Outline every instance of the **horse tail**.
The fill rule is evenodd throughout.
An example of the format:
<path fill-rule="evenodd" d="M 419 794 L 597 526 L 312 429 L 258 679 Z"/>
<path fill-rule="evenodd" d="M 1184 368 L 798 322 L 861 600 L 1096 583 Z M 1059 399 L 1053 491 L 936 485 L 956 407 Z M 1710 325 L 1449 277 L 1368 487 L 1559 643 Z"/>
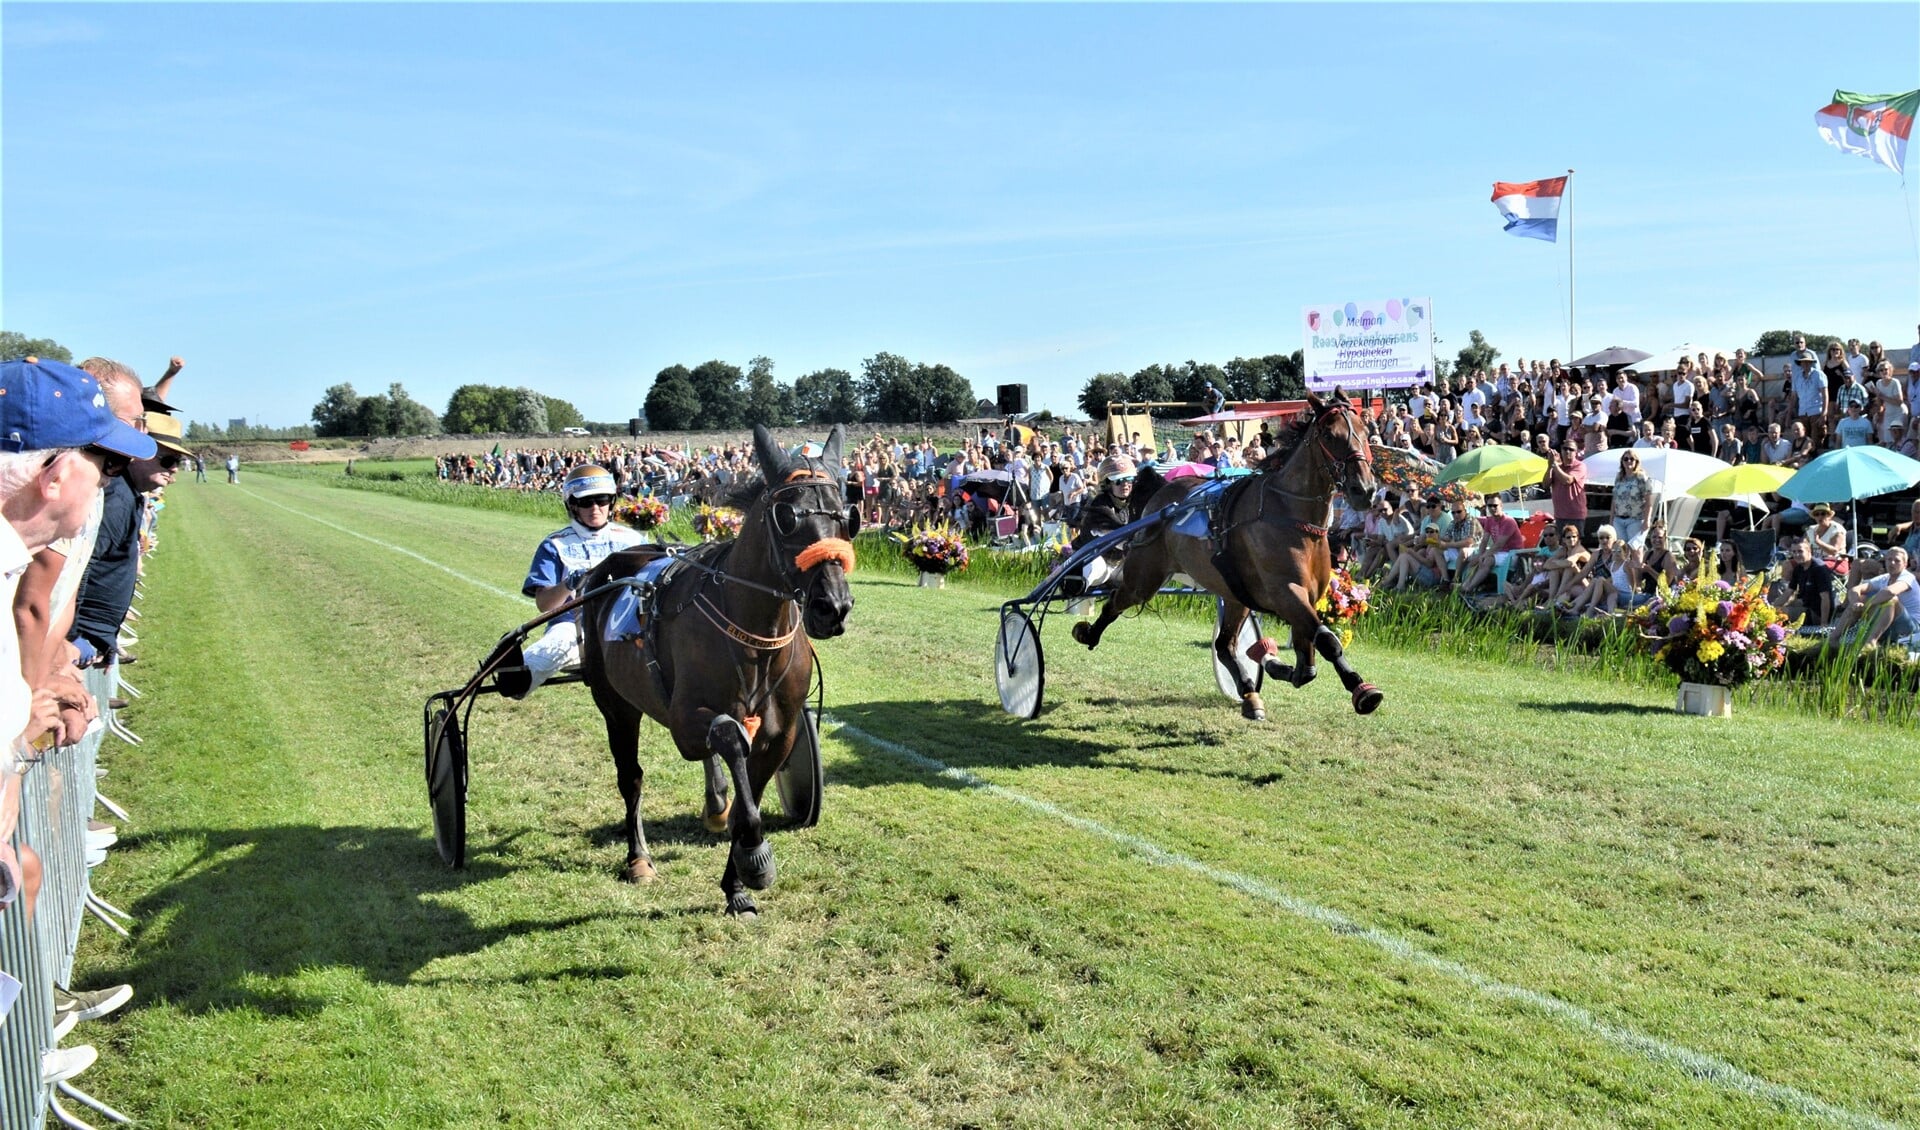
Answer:
<path fill-rule="evenodd" d="M 1167 482 L 1153 467 L 1142 467 L 1137 472 L 1133 491 L 1129 500 L 1129 521 L 1137 521 L 1145 515 L 1152 499 Z"/>

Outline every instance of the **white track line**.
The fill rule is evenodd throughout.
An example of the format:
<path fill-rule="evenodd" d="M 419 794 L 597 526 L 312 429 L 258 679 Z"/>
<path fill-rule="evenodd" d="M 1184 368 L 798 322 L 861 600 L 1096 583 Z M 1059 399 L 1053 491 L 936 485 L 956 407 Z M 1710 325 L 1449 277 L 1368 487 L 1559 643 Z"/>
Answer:
<path fill-rule="evenodd" d="M 1730 1091 L 1771 1102 L 1799 1114 L 1857 1130 L 1899 1130 L 1899 1124 L 1839 1107 L 1791 1086 L 1769 1082 L 1718 1058 L 1601 1019 L 1588 1010 L 1553 996 L 1502 981 L 1420 947 L 1400 937 L 1363 924 L 1338 911 L 1298 898 L 1258 878 L 1222 869 L 1007 788 L 829 716 L 822 720 L 837 731 L 941 778 L 1041 813 L 1076 829 L 1120 845 L 1161 867 L 1187 871 L 1282 909 L 1299 918 L 1323 926 L 1336 935 L 1364 942 L 1402 961 L 1448 976 L 1489 996 L 1519 1003 L 1649 1060 Z M 489 593 L 519 603 L 520 596 L 454 570 L 417 553 L 246 491 L 251 496 L 311 521 L 429 565 Z"/>
<path fill-rule="evenodd" d="M 522 594 L 511 592 L 460 572 L 411 550 L 370 536 L 318 517 L 310 512 L 295 509 L 244 487 L 241 492 L 248 496 L 296 515 L 303 519 L 402 555 L 439 570 L 491 594 L 520 604 L 526 599 Z"/>
<path fill-rule="evenodd" d="M 1795 1113 L 1860 1130 L 1891 1130 L 1898 1124 L 1841 1108 L 1795 1088 L 1761 1079 L 1719 1058 L 1653 1037 L 1596 1017 L 1591 1011 L 1553 996 L 1502 981 L 1427 950 L 1400 937 L 1363 924 L 1338 911 L 1302 899 L 1253 876 L 1225 870 L 1007 788 L 829 716 L 823 722 L 869 746 L 941 778 L 1015 804 L 1121 846 L 1162 867 L 1186 871 L 1278 907 L 1299 918 L 1325 927 L 1335 935 L 1361 941 L 1405 962 L 1448 976 L 1492 997 L 1516 1002 L 1601 1038 L 1657 1064 L 1677 1068 L 1688 1075 L 1741 1094 L 1773 1102 Z"/>

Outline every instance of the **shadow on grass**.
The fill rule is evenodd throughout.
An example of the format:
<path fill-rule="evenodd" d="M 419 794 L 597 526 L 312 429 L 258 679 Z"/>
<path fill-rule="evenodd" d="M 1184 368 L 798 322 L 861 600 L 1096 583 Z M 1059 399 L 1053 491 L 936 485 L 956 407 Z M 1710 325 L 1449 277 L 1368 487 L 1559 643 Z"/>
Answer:
<path fill-rule="evenodd" d="M 957 769 L 1018 769 L 1047 766 L 1116 769 L 1239 780 L 1254 788 L 1271 782 L 1260 772 L 1169 765 L 1138 756 L 1148 751 L 1221 745 L 1217 721 L 1240 722 L 1237 708 L 1216 697 L 1168 695 L 1125 700 L 1126 707 L 1166 706 L 1191 710 L 1199 706 L 1224 712 L 1206 722 L 1192 723 L 1162 719 L 1121 721 L 1109 715 L 1082 716 L 1084 721 L 1050 721 L 1047 714 L 1026 723 L 1009 717 L 998 705 L 965 700 L 922 702 L 875 701 L 834 706 L 828 713 L 833 720 Z M 936 781 L 957 788 L 972 787 L 963 782 L 930 777 L 926 768 L 848 735 L 845 743 L 858 759 L 847 771 L 835 765 L 829 786 L 871 787 Z"/>
<path fill-rule="evenodd" d="M 110 972 L 113 978 L 135 984 L 143 997 L 197 1013 L 248 1006 L 270 1015 L 315 1015 L 329 1003 L 273 982 L 310 970 L 348 966 L 377 984 L 407 984 L 419 970 L 438 959 L 481 951 L 511 937 L 559 930 L 608 915 L 554 917 L 483 926 L 442 896 L 503 874 L 508 869 L 481 856 L 493 847 L 471 844 L 469 867 L 458 872 L 443 865 L 420 827 L 326 827 L 281 825 L 244 829 L 188 829 L 137 838 L 139 844 L 164 851 L 169 844 L 189 843 L 199 849 L 174 875 L 128 908 L 137 917 L 131 963 Z"/>
<path fill-rule="evenodd" d="M 1520 709 L 1537 712 L 1561 714 L 1608 715 L 1617 714 L 1645 714 L 1649 708 L 1638 703 L 1608 702 L 1523 700 L 1513 704 Z"/>

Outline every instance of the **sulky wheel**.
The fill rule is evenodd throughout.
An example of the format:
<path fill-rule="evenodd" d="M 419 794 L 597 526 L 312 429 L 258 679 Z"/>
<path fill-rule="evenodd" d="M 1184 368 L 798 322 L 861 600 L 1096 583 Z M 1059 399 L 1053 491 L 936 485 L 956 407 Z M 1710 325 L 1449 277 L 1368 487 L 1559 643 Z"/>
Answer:
<path fill-rule="evenodd" d="M 459 720 L 449 706 L 439 706 L 428 717 L 425 729 L 427 787 L 432 811 L 436 846 L 443 861 L 455 869 L 464 867 L 466 844 L 465 803 L 468 779 L 466 747 Z"/>
<path fill-rule="evenodd" d="M 1003 612 L 995 650 L 995 677 L 1002 707 L 1010 714 L 1023 719 L 1035 718 L 1039 712 L 1044 690 L 1044 662 L 1039 633 L 1031 617 L 1021 611 L 1009 609 Z"/>
<path fill-rule="evenodd" d="M 824 788 L 824 768 L 819 746 L 818 719 L 814 709 L 808 708 L 802 711 L 801 725 L 786 763 L 775 774 L 775 783 L 783 810 L 796 828 L 813 827 L 820 818 Z"/>

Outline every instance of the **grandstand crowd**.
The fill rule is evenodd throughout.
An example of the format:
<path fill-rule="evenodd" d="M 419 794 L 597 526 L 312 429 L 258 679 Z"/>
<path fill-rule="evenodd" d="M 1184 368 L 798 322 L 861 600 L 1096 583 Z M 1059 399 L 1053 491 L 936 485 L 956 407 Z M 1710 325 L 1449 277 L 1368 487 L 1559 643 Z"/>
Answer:
<path fill-rule="evenodd" d="M 126 702 L 89 689 L 88 674 L 136 662 L 122 647 L 145 553 L 153 547 L 157 499 L 183 465 L 195 463 L 168 395 L 183 363 L 175 357 L 155 386 L 145 388 L 132 369 L 112 360 L 92 357 L 76 366 L 28 357 L 0 363 L 0 570 L 13 610 L 12 630 L 0 633 L 0 728 L 9 738 L 0 748 L 0 1023 L 0 1071 L 21 1060 L 19 1049 L 37 1052 L 38 1086 L 64 1085 L 94 1062 L 97 1053 L 88 1043 L 60 1046 L 75 1026 L 118 1010 L 134 995 L 126 984 L 82 992 L 64 981 L 71 962 L 47 951 L 61 928 L 44 917 L 79 923 L 81 905 L 40 908 L 42 889 L 53 885 L 48 852 L 69 847 L 76 871 L 98 866 L 117 837 L 114 826 L 91 818 L 94 780 L 48 780 L 49 775 L 71 774 L 72 762 L 49 756 L 97 739 Z M 46 809 L 84 796 L 86 828 L 63 827 Z M 51 999 L 51 1016 L 23 1016 L 29 1000 L 44 1006 Z M 82 870 L 62 885 L 90 896 Z M 31 976 L 49 980 L 37 993 L 21 983 Z M 0 1080 L 15 1089 L 23 1080 Z"/>
<path fill-rule="evenodd" d="M 1920 583 L 1890 563 L 1920 554 L 1920 500 L 1872 545 L 1851 545 L 1851 532 L 1829 506 L 1800 507 L 1768 495 L 1764 518 L 1730 502 L 1711 502 L 1688 529 L 1667 530 L 1661 486 L 1642 470 L 1638 453 L 1669 448 L 1709 455 L 1731 464 L 1764 463 L 1797 469 L 1828 449 L 1865 443 L 1920 457 L 1920 429 L 1910 429 L 1912 403 L 1920 393 L 1920 359 L 1899 370 L 1880 342 L 1835 342 L 1817 354 L 1799 336 L 1781 371 L 1768 375 L 1745 350 L 1680 357 L 1659 371 L 1523 360 L 1444 378 L 1366 404 L 1370 440 L 1434 470 L 1488 443 L 1517 446 L 1548 460 L 1541 483 L 1484 497 L 1404 485 L 1383 487 L 1368 513 L 1350 513 L 1337 498 L 1330 537 L 1337 557 L 1357 576 L 1393 590 L 1425 586 L 1455 591 L 1475 607 L 1538 607 L 1569 615 L 1612 616 L 1650 598 L 1662 577 L 1676 583 L 1705 561 L 1730 580 L 1764 570 L 1776 596 L 1815 628 L 1860 626 L 1868 638 L 1913 638 L 1920 618 Z M 875 433 L 849 456 L 848 494 L 868 525 L 898 530 L 926 521 L 949 520 L 973 536 L 1009 548 L 1033 548 L 1075 537 L 1091 499 L 1115 468 L 1181 467 L 1188 472 L 1256 467 L 1271 448 L 1280 416 L 1235 434 L 1207 428 L 1155 440 L 1113 428 L 1062 426 L 1049 435 L 1010 418 L 984 427 L 956 450 L 940 451 L 930 439 Z M 611 468 L 622 493 L 713 502 L 751 469 L 749 440 L 697 449 L 657 439 L 580 449 L 521 449 L 440 459 L 441 478 L 519 490 L 555 490 L 569 467 L 587 460 Z M 1606 487 L 1588 482 L 1585 461 L 1610 449 L 1625 449 L 1618 479 Z"/>

